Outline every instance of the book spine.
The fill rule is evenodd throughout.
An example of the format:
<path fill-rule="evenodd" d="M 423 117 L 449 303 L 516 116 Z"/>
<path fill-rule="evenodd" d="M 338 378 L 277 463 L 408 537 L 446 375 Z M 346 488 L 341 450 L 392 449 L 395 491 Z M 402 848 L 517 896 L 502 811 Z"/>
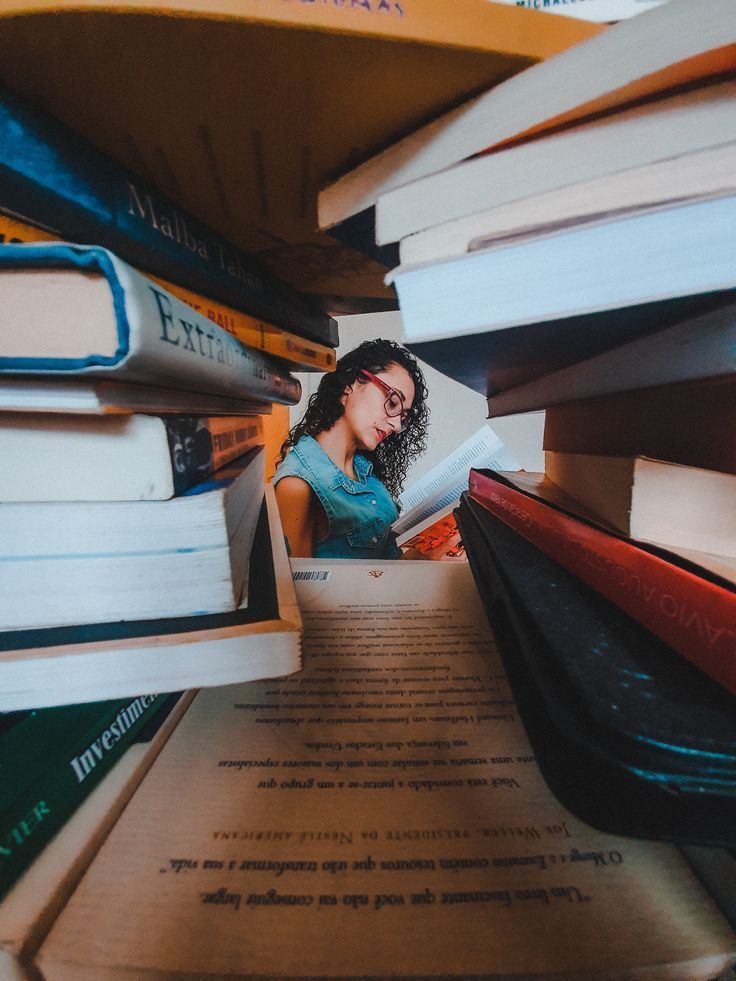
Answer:
<path fill-rule="evenodd" d="M 736 694 L 736 594 L 634 545 L 573 518 L 484 474 L 471 470 L 469 485 L 470 496 L 502 521 L 632 617 L 730 691 Z"/>
<path fill-rule="evenodd" d="M 245 346 L 228 333 L 105 249 L 93 246 L 40 244 L 36 245 L 8 245 L 0 250 L 0 269 L 65 268 L 104 275 L 110 287 L 112 305 L 117 321 L 119 345 L 113 356 L 91 354 L 84 358 L 0 357 L 0 371 L 106 377 L 112 373 L 128 381 L 240 398 L 255 398 L 295 405 L 301 395 L 301 384 L 268 356 Z"/>
<path fill-rule="evenodd" d="M 335 352 L 331 347 L 304 338 L 217 301 L 163 278 L 149 274 L 149 278 L 234 336 L 243 344 L 288 362 L 290 369 L 311 371 L 333 371 L 335 366 Z M 0 213 L 0 245 L 5 244 L 39 243 L 56 241 L 57 237 L 50 232 Z"/>
<path fill-rule="evenodd" d="M 125 169 L 113 159 L 53 118 L 4 90 L 0 94 L 0 208 L 16 217 L 39 224 L 73 240 L 102 242 L 145 270 L 180 282 L 197 291 L 209 292 L 226 303 L 327 344 L 338 344 L 337 323 L 251 258 L 180 208 L 176 207 L 156 189 Z"/>
<path fill-rule="evenodd" d="M 174 494 L 179 494 L 198 483 L 250 449 L 263 443 L 263 426 L 259 417 L 225 417 L 165 416 L 163 420 L 170 454 Z"/>
<path fill-rule="evenodd" d="M 312 371 L 334 371 L 336 360 L 334 349 L 324 344 L 309 340 L 214 300 L 158 277 L 149 277 L 211 321 L 238 339 L 242 344 L 275 357 L 287 363 L 290 369 Z"/>
<path fill-rule="evenodd" d="M 6 892 L 126 750 L 167 699 L 169 695 L 144 695 L 118 703 L 115 711 L 102 720 L 92 735 L 85 733 L 83 739 L 70 746 L 62 759 L 56 754 L 46 772 L 41 775 L 9 806 L 0 813 L 0 897 Z M 38 714 L 38 723 L 43 726 L 43 713 Z"/>

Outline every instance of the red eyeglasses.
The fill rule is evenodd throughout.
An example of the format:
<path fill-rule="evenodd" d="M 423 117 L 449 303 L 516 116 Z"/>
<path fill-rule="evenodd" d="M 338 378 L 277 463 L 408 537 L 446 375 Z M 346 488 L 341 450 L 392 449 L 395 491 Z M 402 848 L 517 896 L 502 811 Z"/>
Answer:
<path fill-rule="evenodd" d="M 371 372 L 365 369 L 359 369 L 358 373 L 381 389 L 387 395 L 384 405 L 384 409 L 388 417 L 393 418 L 401 415 L 401 425 L 397 431 L 401 432 L 405 430 L 409 421 L 409 411 L 405 407 L 405 402 L 403 394 L 390 386 L 377 376 Z"/>

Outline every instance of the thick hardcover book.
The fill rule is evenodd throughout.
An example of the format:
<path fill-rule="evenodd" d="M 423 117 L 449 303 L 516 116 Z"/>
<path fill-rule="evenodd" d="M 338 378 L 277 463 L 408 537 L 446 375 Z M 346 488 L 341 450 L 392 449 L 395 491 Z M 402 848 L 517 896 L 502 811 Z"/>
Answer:
<path fill-rule="evenodd" d="M 498 147 L 548 130 L 553 131 L 578 120 L 603 114 L 681 85 L 732 70 L 733 62 L 729 47 L 736 38 L 736 12 L 729 0 L 701 0 L 697 3 L 668 3 L 642 17 L 620 24 L 500 84 L 424 126 L 346 172 L 322 191 L 319 201 L 320 227 L 327 227 L 374 206 L 380 195 L 444 170 L 491 147 Z M 550 18 L 535 18 L 551 31 Z M 534 15 L 521 10 L 527 16 L 530 30 Z"/>
<path fill-rule="evenodd" d="M 544 787 L 471 576 L 466 566 L 415 562 L 411 578 L 399 562 L 301 560 L 294 562 L 295 585 L 305 620 L 305 671 L 287 679 L 200 692 L 55 923 L 34 962 L 46 981 L 125 978 L 334 977 L 617 978 L 704 979 L 728 968 L 736 953 L 733 933 L 674 846 L 601 834 L 570 814 Z M 186 806 L 171 806 L 180 799 L 186 774 Z"/>
<path fill-rule="evenodd" d="M 146 278 L 109 251 L 93 246 L 23 244 L 0 247 L 0 286 L 4 298 L 0 318 L 0 373 L 106 377 L 112 374 L 129 381 L 212 393 L 232 397 L 256 397 L 293 405 L 299 400 L 302 386 L 289 373 L 265 355 L 241 344 L 237 339 L 154 282 Z"/>
<path fill-rule="evenodd" d="M 591 356 L 585 349 L 582 355 L 528 382 L 508 387 L 506 391 L 487 382 L 482 370 L 466 368 L 474 376 L 466 383 L 488 395 L 488 417 L 512 414 L 556 406 L 562 403 L 648 388 L 654 389 L 649 398 L 654 402 L 656 387 L 681 383 L 733 378 L 736 367 L 732 355 L 736 339 L 736 306 L 731 295 L 730 299 L 700 314 L 696 311 L 662 326 L 655 316 L 654 327 L 663 326 L 649 335 L 632 340 Z"/>
<path fill-rule="evenodd" d="M 301 666 L 301 618 L 294 594 L 284 540 L 272 488 L 266 487 L 266 506 L 261 509 L 249 558 L 246 598 L 234 612 L 141 620 L 94 623 L 53 628 L 0 632 L 0 711 L 13 711 L 34 707 L 124 697 L 172 689 L 226 685 L 257 678 L 284 676 Z M 161 607 L 163 591 L 169 588 L 164 580 L 158 586 L 157 606 Z"/>
<path fill-rule="evenodd" d="M 61 235 L 79 241 L 100 241 L 149 272 L 168 277 L 221 299 L 252 314 L 332 345 L 338 342 L 336 322 L 272 274 L 264 266 L 174 204 L 148 181 L 142 180 L 50 116 L 6 90 L 0 93 L 0 173 L 2 177 L 0 209 L 60 231 Z"/>
<path fill-rule="evenodd" d="M 154 416 L 135 414 L 98 416 L 5 412 L 0 414 L 0 457 L 14 462 L 0 471 L 0 502 L 166 500 L 190 488 L 256 446 L 263 444 L 263 423 L 258 416 Z"/>
<path fill-rule="evenodd" d="M 577 817 L 611 833 L 733 847 L 736 843 L 736 699 L 624 614 L 467 496 L 457 514 L 469 561 L 500 647 L 506 670 L 539 765 L 550 789 Z"/>
<path fill-rule="evenodd" d="M 3 601 L 0 611 L 0 629 L 7 631 L 167 617 L 184 617 L 236 610 L 241 601 L 250 552 L 263 496 L 264 450 L 255 448 L 201 483 L 169 500 L 11 502 L 0 505 L 0 579 Z M 0 642 L 8 644 L 7 632 Z"/>
<path fill-rule="evenodd" d="M 542 475 L 499 475 L 491 471 L 472 471 L 470 475 L 469 493 L 472 498 L 563 567 L 616 605 L 730 691 L 736 693 L 736 591 L 732 584 L 708 576 L 705 571 L 688 568 L 668 552 L 637 544 L 564 511 L 560 507 L 535 495 L 534 489 L 543 481 Z"/>
<path fill-rule="evenodd" d="M 245 345 L 265 352 L 287 363 L 291 369 L 306 371 L 329 371 L 335 368 L 335 353 L 333 348 L 305 338 L 196 292 L 160 277 L 151 277 L 165 289 L 236 337 Z M 0 244 L 18 244 L 32 242 L 50 242 L 58 240 L 58 236 L 33 225 L 18 221 L 0 213 Z"/>
<path fill-rule="evenodd" d="M 126 749 L 146 724 L 163 705 L 169 696 L 152 694 L 130 699 L 36 710 L 0 737 L 0 896 L 6 891 Z"/>

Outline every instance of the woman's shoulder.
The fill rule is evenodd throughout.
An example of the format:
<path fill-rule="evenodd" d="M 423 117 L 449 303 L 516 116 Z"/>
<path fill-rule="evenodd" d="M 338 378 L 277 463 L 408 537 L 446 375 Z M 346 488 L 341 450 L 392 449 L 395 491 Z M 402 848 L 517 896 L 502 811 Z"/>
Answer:
<path fill-rule="evenodd" d="M 274 483 L 287 476 L 296 476 L 304 478 L 310 471 L 310 464 L 315 458 L 315 447 L 319 451 L 319 444 L 310 436 L 304 435 L 298 441 L 287 453 L 284 459 L 278 465 L 273 479 Z"/>

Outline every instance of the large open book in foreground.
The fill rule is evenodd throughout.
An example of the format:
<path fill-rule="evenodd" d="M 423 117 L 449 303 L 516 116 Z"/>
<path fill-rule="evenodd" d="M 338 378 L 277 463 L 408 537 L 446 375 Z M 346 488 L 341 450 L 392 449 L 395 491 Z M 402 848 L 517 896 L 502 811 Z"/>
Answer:
<path fill-rule="evenodd" d="M 547 791 L 524 732 L 467 566 L 429 562 L 403 563 L 294 561 L 293 569 L 305 625 L 306 671 L 286 679 L 200 692 L 52 928 L 35 960 L 46 981 L 274 976 L 463 976 L 707 978 L 727 969 L 736 959 L 736 936 L 674 846 L 601 834 L 572 817 Z"/>

